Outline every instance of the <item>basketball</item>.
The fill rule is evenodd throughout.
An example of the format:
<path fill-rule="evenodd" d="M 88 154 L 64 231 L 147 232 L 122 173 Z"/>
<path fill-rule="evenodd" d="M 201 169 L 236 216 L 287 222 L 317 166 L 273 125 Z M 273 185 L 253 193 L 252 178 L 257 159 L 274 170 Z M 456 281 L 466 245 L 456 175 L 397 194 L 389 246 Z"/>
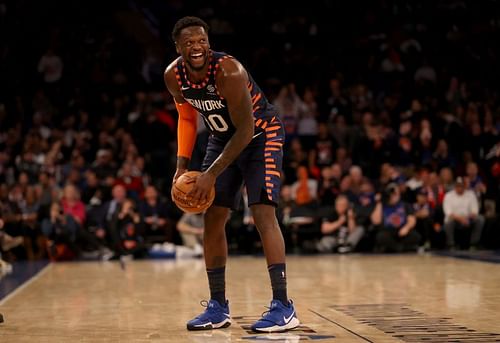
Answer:
<path fill-rule="evenodd" d="M 195 203 L 191 198 L 186 198 L 186 194 L 190 192 L 193 187 L 195 183 L 196 177 L 202 173 L 198 171 L 188 171 L 180 176 L 176 181 L 172 188 L 172 198 L 177 206 L 183 211 L 187 213 L 199 213 L 205 210 L 210 207 L 215 197 L 215 187 L 212 188 L 209 195 L 209 201 L 202 203 Z"/>

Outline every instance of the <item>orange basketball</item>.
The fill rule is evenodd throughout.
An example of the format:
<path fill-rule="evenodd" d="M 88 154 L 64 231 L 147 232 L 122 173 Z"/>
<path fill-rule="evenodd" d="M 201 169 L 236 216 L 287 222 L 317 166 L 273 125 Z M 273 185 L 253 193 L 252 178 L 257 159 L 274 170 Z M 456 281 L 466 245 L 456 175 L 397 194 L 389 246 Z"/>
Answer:
<path fill-rule="evenodd" d="M 198 171 L 188 171 L 180 176 L 176 181 L 172 188 L 172 198 L 176 205 L 183 211 L 187 213 L 199 213 L 205 210 L 210 207 L 215 197 L 215 186 L 210 192 L 209 197 L 209 201 L 202 203 L 196 203 L 190 198 L 186 198 L 186 194 L 190 192 L 193 187 L 195 183 L 196 177 L 202 173 Z"/>

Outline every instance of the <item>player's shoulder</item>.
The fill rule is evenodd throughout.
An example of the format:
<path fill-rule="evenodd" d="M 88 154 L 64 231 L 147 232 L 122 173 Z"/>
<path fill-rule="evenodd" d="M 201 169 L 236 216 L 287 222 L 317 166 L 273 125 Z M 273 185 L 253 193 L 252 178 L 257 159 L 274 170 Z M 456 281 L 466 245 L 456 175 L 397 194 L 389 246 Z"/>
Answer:
<path fill-rule="evenodd" d="M 165 77 L 170 76 L 175 76 L 175 69 L 177 66 L 178 62 L 181 57 L 179 56 L 170 63 L 168 65 L 165 69 L 164 74 Z"/>
<path fill-rule="evenodd" d="M 246 76 L 247 72 L 245 68 L 242 63 L 235 58 L 229 55 L 225 55 L 219 59 L 218 64 L 217 76 L 224 78 L 229 77 L 229 78 L 237 76 Z"/>
<path fill-rule="evenodd" d="M 178 61 L 180 57 L 172 61 L 166 68 L 164 72 L 164 81 L 167 87 L 171 94 L 175 95 L 179 95 L 180 91 L 176 76 L 176 71 L 175 69 Z"/>

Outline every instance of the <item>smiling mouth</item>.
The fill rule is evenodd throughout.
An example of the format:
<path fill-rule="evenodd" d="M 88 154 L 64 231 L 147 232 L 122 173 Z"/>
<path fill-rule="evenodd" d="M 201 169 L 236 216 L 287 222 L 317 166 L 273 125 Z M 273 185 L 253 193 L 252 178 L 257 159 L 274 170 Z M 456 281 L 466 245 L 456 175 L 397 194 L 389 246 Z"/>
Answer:
<path fill-rule="evenodd" d="M 199 63 L 204 61 L 204 58 L 205 56 L 203 52 L 198 52 L 200 53 L 194 53 L 190 55 L 191 62 L 192 61 L 196 63 Z"/>

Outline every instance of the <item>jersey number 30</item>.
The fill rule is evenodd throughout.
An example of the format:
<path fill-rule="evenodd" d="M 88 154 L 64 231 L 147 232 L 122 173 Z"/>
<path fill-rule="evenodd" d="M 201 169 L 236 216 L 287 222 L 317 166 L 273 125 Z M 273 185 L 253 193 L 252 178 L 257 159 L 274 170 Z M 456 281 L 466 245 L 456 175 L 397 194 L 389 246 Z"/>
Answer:
<path fill-rule="evenodd" d="M 211 131 L 224 132 L 228 130 L 229 126 L 224 119 L 221 114 L 211 114 L 206 117 L 205 116 L 205 121 L 209 127 L 210 127 Z"/>

